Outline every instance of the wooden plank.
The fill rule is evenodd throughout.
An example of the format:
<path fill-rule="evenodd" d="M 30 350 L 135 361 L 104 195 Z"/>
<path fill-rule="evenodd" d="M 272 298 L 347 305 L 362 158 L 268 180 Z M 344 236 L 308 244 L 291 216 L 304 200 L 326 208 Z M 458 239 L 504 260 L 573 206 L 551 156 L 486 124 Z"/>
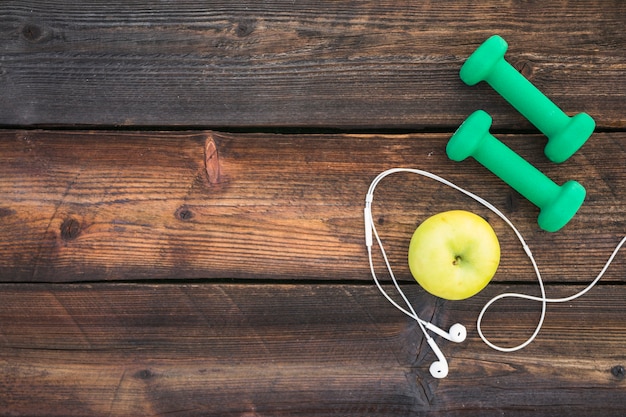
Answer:
<path fill-rule="evenodd" d="M 19 0 L 0 3 L 0 125 L 55 125 L 232 126 L 237 127 L 282 126 L 427 129 L 457 127 L 469 113 L 481 107 L 493 114 L 496 128 L 530 128 L 529 123 L 487 86 L 466 87 L 457 76 L 463 60 L 487 37 L 497 32 L 511 43 L 506 58 L 569 114 L 585 111 L 591 114 L 602 128 L 625 128 L 624 105 L 626 78 L 625 34 L 626 6 L 622 1 L 496 1 L 443 3 L 388 0 L 380 1 L 243 1 L 235 2 L 187 0 L 174 2 L 130 1 L 61 1 Z"/>
<path fill-rule="evenodd" d="M 472 160 L 456 164 L 445 157 L 446 134 L 379 135 L 287 135 L 206 133 L 1 131 L 0 142 L 0 280 L 4 282 L 47 282 L 134 279 L 205 278 L 315 279 L 370 280 L 364 242 L 362 212 L 369 182 L 381 171 L 398 165 L 429 170 L 470 189 L 503 209 L 527 238 L 547 281 L 587 283 L 597 274 L 625 231 L 626 174 L 624 167 L 626 135 L 622 133 L 597 134 L 573 159 L 561 165 L 550 164 L 543 155 L 544 139 L 530 135 L 506 135 L 501 137 L 559 184 L 574 178 L 588 188 L 588 199 L 569 225 L 557 233 L 542 232 L 537 225 L 538 209 Z M 490 219 L 501 241 L 503 255 L 497 280 L 534 282 L 531 265 L 515 237 L 505 224 L 477 203 L 434 182 L 417 176 L 397 175 L 384 180 L 374 202 L 374 217 L 399 277 L 411 280 L 406 263 L 406 246 L 416 226 L 428 216 L 444 210 L 461 208 L 475 212 Z M 623 282 L 624 256 L 620 254 L 604 279 Z"/>
<path fill-rule="evenodd" d="M 230 284 L 148 285 L 114 284 L 78 285 L 4 284 L 0 288 L 0 409 L 9 415 L 51 416 L 160 415 L 295 415 L 328 416 L 449 415 L 478 416 L 503 414 L 522 415 L 532 409 L 533 415 L 621 415 L 625 398 L 623 367 L 626 363 L 623 346 L 626 335 L 623 322 L 626 294 L 624 286 L 601 286 L 571 305 L 550 307 L 544 329 L 535 342 L 519 354 L 495 353 L 478 339 L 473 322 L 486 297 L 508 290 L 535 291 L 534 287 L 490 285 L 481 295 L 462 302 L 440 302 L 418 290 L 416 284 L 405 288 L 422 315 L 445 327 L 457 321 L 467 324 L 469 338 L 462 344 L 438 341 L 450 364 L 450 374 L 445 380 L 434 380 L 427 372 L 433 358 L 416 325 L 386 302 L 373 285 L 238 285 Z M 527 336 L 534 327 L 539 305 L 531 302 L 503 302 L 488 316 L 487 331 L 503 330 L 503 335 L 514 340 Z M 554 296 L 566 296 L 580 287 L 560 286 L 548 290 Z"/>

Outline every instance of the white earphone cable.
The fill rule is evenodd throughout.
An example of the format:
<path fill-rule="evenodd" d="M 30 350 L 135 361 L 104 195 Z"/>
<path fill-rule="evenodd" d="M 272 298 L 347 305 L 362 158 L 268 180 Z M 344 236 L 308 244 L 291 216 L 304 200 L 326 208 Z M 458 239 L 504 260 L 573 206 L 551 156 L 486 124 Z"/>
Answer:
<path fill-rule="evenodd" d="M 543 324 L 545 318 L 547 303 L 567 302 L 575 299 L 587 293 L 602 277 L 620 249 L 626 242 L 626 236 L 620 241 L 596 278 L 585 288 L 572 296 L 561 298 L 547 298 L 541 274 L 531 251 L 521 234 L 508 218 L 499 210 L 489 202 L 443 178 L 429 172 L 417 169 L 403 168 L 392 168 L 381 173 L 373 180 L 366 195 L 364 215 L 366 243 L 371 272 L 377 287 L 389 302 L 402 312 L 417 321 L 426 338 L 430 339 L 425 328 L 426 322 L 419 318 L 411 304 L 401 289 L 393 272 L 389 261 L 374 223 L 371 209 L 375 190 L 381 180 L 392 174 L 401 172 L 417 174 L 434 180 L 444 184 L 472 198 L 493 212 L 505 222 L 514 232 L 531 262 L 537 278 L 541 293 L 541 297 L 532 296 L 518 293 L 503 293 L 491 299 L 482 309 L 477 320 L 477 331 L 483 342 L 493 349 L 504 352 L 511 352 L 519 350 L 530 344 L 537 336 Z M 541 302 L 541 314 L 534 332 L 525 342 L 513 347 L 501 347 L 491 342 L 484 336 L 481 326 L 483 317 L 489 307 L 497 301 L 510 297 L 525 299 Z M 393 284 L 407 306 L 408 310 L 399 305 L 383 288 L 376 275 L 372 253 L 373 237 L 375 237 Z"/>

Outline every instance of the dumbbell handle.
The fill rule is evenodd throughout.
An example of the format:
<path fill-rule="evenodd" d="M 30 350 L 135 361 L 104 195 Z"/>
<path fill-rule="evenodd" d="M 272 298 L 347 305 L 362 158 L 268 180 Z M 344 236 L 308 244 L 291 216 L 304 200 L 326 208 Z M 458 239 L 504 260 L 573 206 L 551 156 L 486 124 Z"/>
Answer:
<path fill-rule="evenodd" d="M 482 137 L 482 143 L 476 149 L 471 156 L 513 188 L 535 205 L 539 207 L 543 207 L 547 205 L 552 197 L 558 194 L 559 190 L 559 186 L 502 142 L 489 133 Z"/>
<path fill-rule="evenodd" d="M 553 137 L 559 134 L 561 130 L 565 128 L 570 121 L 570 117 L 566 114 L 509 63 L 505 60 L 501 59 L 496 64 L 489 76 L 485 81 L 543 133 L 548 137 Z"/>

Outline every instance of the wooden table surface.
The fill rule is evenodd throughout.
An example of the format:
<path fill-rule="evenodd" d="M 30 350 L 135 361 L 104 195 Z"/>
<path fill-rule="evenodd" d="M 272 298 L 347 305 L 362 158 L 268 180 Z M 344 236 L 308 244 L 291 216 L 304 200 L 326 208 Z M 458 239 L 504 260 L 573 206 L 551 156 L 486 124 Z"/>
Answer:
<path fill-rule="evenodd" d="M 626 415 L 626 253 L 622 250 L 597 286 L 577 301 L 548 306 L 546 321 L 535 342 L 519 352 L 503 353 L 490 349 L 477 335 L 476 318 L 491 297 L 510 291 L 540 294 L 532 267 L 518 241 L 504 223 L 477 203 L 427 179 L 401 173 L 384 180 L 376 194 L 373 215 L 401 284 L 422 317 L 444 328 L 461 321 L 468 328 L 468 339 L 459 345 L 434 337 L 451 365 L 448 378 L 436 380 L 427 371 L 434 357 L 416 323 L 391 306 L 372 283 L 363 236 L 363 205 L 369 183 L 380 172 L 393 167 L 418 168 L 436 173 L 486 198 L 513 220 L 535 254 L 549 297 L 564 297 L 580 290 L 596 276 L 626 231 L 626 3 L 619 1 L 327 1 L 290 1 L 3 0 L 0 9 L 0 416 L 355 416 Z M 443 301 L 425 293 L 411 278 L 406 261 L 407 244 L 416 226 L 428 216 L 455 207 L 486 216 L 500 239 L 503 260 L 490 286 L 465 301 Z M 493 115 L 492 133 L 559 184 L 574 179 L 587 188 L 587 199 L 571 223 L 556 233 L 543 232 L 537 225 L 538 208 L 473 160 L 456 163 L 445 156 L 446 141 L 468 115 L 479 108 Z M 542 153 L 547 139 L 485 82 L 470 88 L 459 79 L 459 67 L 477 46 L 494 33 L 508 40 L 507 60 L 568 114 L 588 112 L 598 126 L 582 149 L 562 165 L 550 163 Z M 538 323 L 541 303 L 506 299 L 487 312 L 483 330 L 495 342 L 509 347 L 528 338 Z M 374 260 L 386 284 L 382 259 Z"/>

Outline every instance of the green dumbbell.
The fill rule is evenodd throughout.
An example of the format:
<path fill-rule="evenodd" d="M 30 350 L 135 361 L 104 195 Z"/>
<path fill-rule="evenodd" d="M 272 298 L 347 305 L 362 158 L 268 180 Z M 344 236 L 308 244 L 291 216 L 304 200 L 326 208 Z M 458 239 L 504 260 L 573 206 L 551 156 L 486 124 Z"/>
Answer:
<path fill-rule="evenodd" d="M 586 192 L 584 187 L 576 181 L 567 181 L 561 187 L 488 132 L 492 122 L 491 118 L 485 111 L 479 110 L 470 115 L 462 125 L 456 131 L 447 144 L 446 151 L 449 158 L 455 161 L 461 161 L 471 156 L 534 204 L 540 208 L 538 223 L 543 230 L 554 232 L 560 229 L 570 221 L 583 203 Z"/>
<path fill-rule="evenodd" d="M 548 142 L 545 148 L 545 154 L 552 161 L 558 163 L 565 161 L 579 149 L 591 135 L 595 127 L 595 121 L 586 113 L 579 113 L 572 117 L 568 116 L 510 64 L 503 58 L 508 46 L 505 40 L 498 35 L 494 35 L 485 41 L 466 61 L 461 68 L 460 77 L 467 85 L 474 85 L 481 81 L 485 81 L 543 133 L 548 137 Z"/>

